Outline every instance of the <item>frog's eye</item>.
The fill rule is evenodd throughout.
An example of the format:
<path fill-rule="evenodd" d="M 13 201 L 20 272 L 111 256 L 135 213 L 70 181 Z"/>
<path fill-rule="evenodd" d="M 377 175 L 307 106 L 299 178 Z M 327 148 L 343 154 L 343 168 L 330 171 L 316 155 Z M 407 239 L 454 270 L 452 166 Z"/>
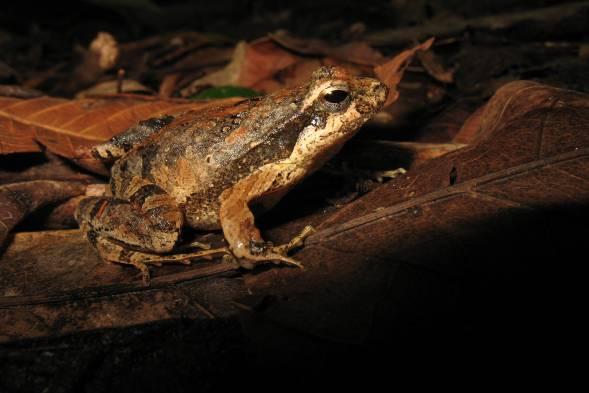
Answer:
<path fill-rule="evenodd" d="M 337 89 L 339 90 L 334 90 L 327 93 L 324 96 L 325 101 L 329 102 L 330 103 L 338 104 L 344 101 L 349 95 L 350 94 L 346 91 Z"/>
<path fill-rule="evenodd" d="M 350 93 L 346 88 L 342 87 L 336 88 L 331 88 L 325 91 L 322 96 L 322 102 L 325 108 L 331 112 L 335 112 L 343 110 L 347 107 L 350 101 Z"/>

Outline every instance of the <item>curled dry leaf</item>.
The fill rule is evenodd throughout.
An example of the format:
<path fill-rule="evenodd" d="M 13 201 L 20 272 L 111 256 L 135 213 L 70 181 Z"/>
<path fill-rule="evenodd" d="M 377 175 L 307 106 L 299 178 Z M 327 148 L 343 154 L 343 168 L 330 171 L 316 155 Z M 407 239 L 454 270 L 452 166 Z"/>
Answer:
<path fill-rule="evenodd" d="M 468 144 L 473 142 L 478 136 L 481 130 L 481 125 L 482 117 L 485 111 L 485 105 L 482 106 L 470 114 L 470 115 L 464 122 L 454 137 L 453 140 L 454 143 L 463 143 Z"/>
<path fill-rule="evenodd" d="M 387 106 L 396 101 L 399 95 L 397 87 L 403 75 L 411 60 L 417 51 L 424 51 L 429 49 L 434 42 L 434 38 L 431 38 L 423 43 L 412 48 L 402 52 L 390 60 L 378 66 L 374 67 L 374 72 L 379 79 L 389 87 L 389 94 L 384 106 Z"/>
<path fill-rule="evenodd" d="M 41 180 L 36 181 L 8 184 L 0 187 L 0 245 L 3 243 L 11 229 L 29 214 L 40 207 L 60 202 L 75 196 L 82 195 L 86 189 L 84 184 L 73 182 L 66 182 Z"/>
<path fill-rule="evenodd" d="M 436 56 L 436 55 L 431 48 L 424 51 L 418 51 L 417 55 L 422 65 L 428 74 L 437 80 L 444 83 L 454 83 L 454 78 L 455 68 L 446 68 L 442 62 L 442 59 Z"/>

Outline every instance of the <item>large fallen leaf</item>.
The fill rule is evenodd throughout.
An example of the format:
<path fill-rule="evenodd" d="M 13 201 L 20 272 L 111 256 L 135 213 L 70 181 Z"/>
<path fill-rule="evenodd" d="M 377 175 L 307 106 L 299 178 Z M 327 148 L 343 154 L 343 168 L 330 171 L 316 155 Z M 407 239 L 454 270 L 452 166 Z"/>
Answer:
<path fill-rule="evenodd" d="M 10 230 L 29 214 L 40 207 L 64 201 L 67 199 L 83 194 L 86 188 L 84 184 L 75 182 L 41 180 L 29 182 L 16 183 L 0 186 L 0 247 L 2 246 Z"/>
<path fill-rule="evenodd" d="M 13 154 L 0 156 L 0 184 L 4 184 L 40 180 L 47 180 L 70 181 L 85 183 L 99 183 L 105 181 L 102 178 L 83 172 L 67 160 L 53 154 L 47 152 L 44 154 L 39 153 L 25 154 Z"/>
<path fill-rule="evenodd" d="M 571 250 L 586 247 L 585 234 L 575 229 L 587 222 L 575 207 L 589 204 L 589 99 L 584 95 L 522 81 L 505 86 L 487 106 L 482 121 L 483 132 L 473 145 L 431 160 L 326 217 L 321 213 L 266 232 L 268 240 L 283 242 L 311 221 L 319 230 L 294 257 L 302 261 L 306 270 L 284 268 L 258 269 L 241 279 L 222 277 L 198 279 L 215 273 L 232 271 L 232 265 L 217 261 L 185 266 L 154 268 L 151 288 L 143 288 L 134 269 L 102 262 L 78 231 L 18 234 L 0 260 L 0 338 L 7 340 L 121 326 L 184 316 L 206 318 L 209 313 L 221 318 L 236 314 L 237 309 L 251 310 L 244 320 L 244 329 L 253 342 L 262 344 L 267 352 L 276 349 L 276 367 L 294 367 L 285 352 L 333 347 L 333 342 L 366 343 L 380 347 L 387 342 L 397 344 L 410 334 L 418 342 L 445 342 L 450 344 L 479 328 L 485 343 L 505 325 L 513 329 L 541 306 L 544 319 L 546 308 L 544 292 L 554 295 L 547 277 L 560 271 L 571 272 L 572 265 L 563 259 Z M 546 321 L 529 327 L 540 332 Z M 313 367 L 313 361 L 295 367 Z"/>
<path fill-rule="evenodd" d="M 412 344 L 462 340 L 474 331 L 484 336 L 491 334 L 517 341 L 519 331 L 537 339 L 550 332 L 543 321 L 554 311 L 547 302 L 562 304 L 573 299 L 559 299 L 557 277 L 565 276 L 565 282 L 576 275 L 588 250 L 585 242 L 589 200 L 589 97 L 579 93 L 522 81 L 504 86 L 487 105 L 481 118 L 482 131 L 474 144 L 425 163 L 341 209 L 322 222 L 317 233 L 311 236 L 296 257 L 305 262 L 306 272 L 278 269 L 251 276 L 245 284 L 258 292 L 271 293 L 275 300 L 263 313 L 266 328 L 281 326 L 280 334 L 287 336 L 276 347 L 293 338 L 284 331 L 299 331 L 302 336 L 321 337 L 329 341 L 391 343 L 391 350 L 395 348 L 394 336 L 413 337 Z M 274 241 L 279 242 L 289 235 L 277 230 Z M 253 318 L 259 321 L 262 313 L 254 313 Z"/>
<path fill-rule="evenodd" d="M 132 95 L 109 98 L 90 98 L 71 100 L 49 97 L 43 97 L 25 100 L 21 99 L 0 97 L 0 154 L 31 152 L 41 151 L 41 144 L 52 152 L 67 158 L 75 158 L 77 148 L 94 146 L 107 140 L 142 120 L 164 114 L 172 114 L 188 110 L 197 110 L 212 106 L 222 105 L 224 101 L 204 101 L 162 100 Z M 226 102 L 235 102 L 235 99 L 230 99 Z"/>
<path fill-rule="evenodd" d="M 168 266 L 155 277 L 150 287 L 144 287 L 136 278 L 136 272 L 102 261 L 78 230 L 17 233 L 3 254 L 0 266 L 0 342 L 13 339 L 60 334 L 71 332 L 130 325 L 158 320 L 184 317 L 209 319 L 235 314 L 239 309 L 230 303 L 230 298 L 244 293 L 239 281 L 218 277 L 213 281 L 201 280 L 195 288 L 172 287 L 171 285 L 235 270 L 234 264 L 215 263 L 200 263 L 190 267 Z"/>

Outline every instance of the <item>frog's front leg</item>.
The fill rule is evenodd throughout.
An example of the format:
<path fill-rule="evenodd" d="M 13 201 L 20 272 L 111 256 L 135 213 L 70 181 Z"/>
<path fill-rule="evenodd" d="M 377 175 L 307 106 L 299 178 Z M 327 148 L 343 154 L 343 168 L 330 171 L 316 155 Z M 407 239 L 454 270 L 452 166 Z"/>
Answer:
<path fill-rule="evenodd" d="M 249 203 L 272 191 L 276 184 L 276 172 L 272 170 L 258 172 L 242 180 L 232 187 L 224 191 L 220 197 L 220 206 L 219 217 L 225 238 L 233 255 L 237 258 L 243 267 L 252 268 L 258 263 L 269 262 L 279 262 L 299 267 L 303 267 L 298 261 L 286 255 L 291 249 L 301 246 L 305 237 L 312 233 L 312 227 L 307 227 L 289 243 L 276 247 L 269 243 L 264 242 L 258 229 L 255 225 L 254 215 L 250 209 Z"/>

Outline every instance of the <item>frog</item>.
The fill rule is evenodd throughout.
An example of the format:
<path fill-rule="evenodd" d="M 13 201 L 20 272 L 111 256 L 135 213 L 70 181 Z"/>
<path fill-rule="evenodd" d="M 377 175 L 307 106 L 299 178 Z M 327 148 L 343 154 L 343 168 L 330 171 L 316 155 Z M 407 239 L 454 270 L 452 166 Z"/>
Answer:
<path fill-rule="evenodd" d="M 82 231 L 104 261 L 132 265 L 140 271 L 145 284 L 149 285 L 150 273 L 148 266 L 171 262 L 189 263 L 194 259 L 222 251 L 241 267 L 251 269 L 260 264 L 271 263 L 302 267 L 301 263 L 287 254 L 301 245 L 313 229 L 308 227 L 286 244 L 276 246 L 264 240 L 255 223 L 255 216 L 271 209 L 295 186 L 332 158 L 366 121 L 382 107 L 387 98 L 388 87 L 377 79 L 354 75 L 342 67 L 324 66 L 315 70 L 307 82 L 293 88 L 285 88 L 265 95 L 205 109 L 155 117 L 141 122 L 93 149 L 92 153 L 95 158 L 112 163 L 110 181 L 105 194 L 85 197 L 79 204 L 75 216 Z M 201 250 L 190 253 L 176 252 L 186 226 L 201 231 L 221 231 L 228 246 L 221 249 L 208 249 L 204 244 Z"/>

